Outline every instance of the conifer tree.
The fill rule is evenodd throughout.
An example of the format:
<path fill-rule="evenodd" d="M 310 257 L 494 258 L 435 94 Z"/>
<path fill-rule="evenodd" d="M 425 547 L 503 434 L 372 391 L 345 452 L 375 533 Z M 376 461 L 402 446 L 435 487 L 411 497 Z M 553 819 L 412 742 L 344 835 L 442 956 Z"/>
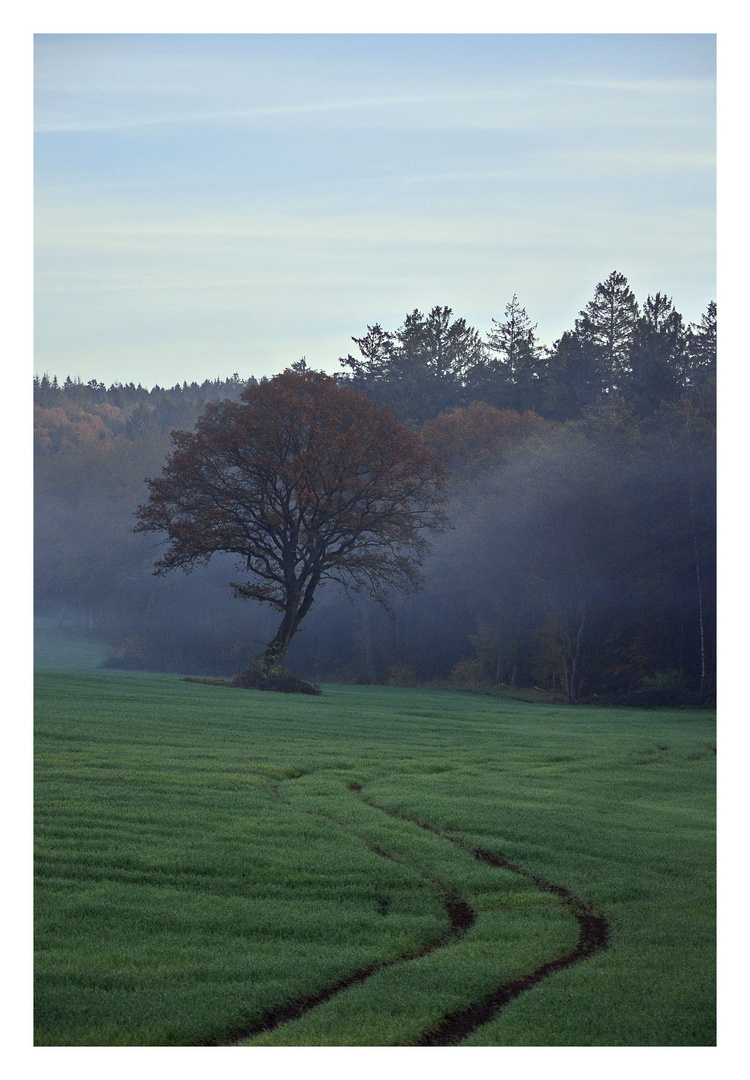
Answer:
<path fill-rule="evenodd" d="M 510 302 L 506 305 L 504 321 L 492 319 L 493 328 L 487 335 L 488 350 L 493 355 L 486 365 L 485 383 L 494 404 L 521 412 L 538 409 L 540 400 L 542 376 L 542 356 L 535 334 L 536 328 L 514 294 Z"/>
<path fill-rule="evenodd" d="M 609 393 L 619 390 L 629 371 L 629 352 L 639 314 L 638 304 L 625 276 L 614 270 L 604 282 L 597 285 L 594 296 L 580 313 L 580 318 L 576 322 L 576 334 L 595 354 L 599 362 L 603 392 Z"/>

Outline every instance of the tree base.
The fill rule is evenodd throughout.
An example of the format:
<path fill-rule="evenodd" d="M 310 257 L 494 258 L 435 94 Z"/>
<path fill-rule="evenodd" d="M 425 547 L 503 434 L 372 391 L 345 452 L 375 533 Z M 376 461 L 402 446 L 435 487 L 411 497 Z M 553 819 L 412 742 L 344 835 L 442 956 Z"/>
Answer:
<path fill-rule="evenodd" d="M 284 669 L 269 669 L 260 665 L 254 665 L 246 671 L 236 673 L 231 683 L 239 688 L 288 693 L 297 693 L 319 695 L 323 692 L 318 685 L 309 683 L 301 679 Z"/>

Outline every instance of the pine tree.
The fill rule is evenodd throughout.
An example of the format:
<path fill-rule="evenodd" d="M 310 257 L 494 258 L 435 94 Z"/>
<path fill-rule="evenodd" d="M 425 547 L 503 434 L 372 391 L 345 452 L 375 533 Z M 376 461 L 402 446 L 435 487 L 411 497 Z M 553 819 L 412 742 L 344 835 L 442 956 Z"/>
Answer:
<path fill-rule="evenodd" d="M 686 385 L 687 351 L 687 339 L 682 317 L 675 309 L 672 300 L 658 292 L 653 297 L 649 295 L 644 305 L 643 312 L 635 327 L 630 350 L 630 369 L 623 383 L 624 395 L 641 415 L 648 415 L 657 410 L 662 403 L 675 401 Z"/>
<path fill-rule="evenodd" d="M 576 322 L 576 333 L 584 343 L 591 347 L 599 360 L 603 392 L 608 393 L 619 391 L 629 371 L 629 351 L 639 314 L 638 304 L 625 276 L 614 270 L 604 282 L 597 284 L 594 297 L 580 313 L 580 317 Z"/>
<path fill-rule="evenodd" d="M 360 357 L 347 356 L 338 361 L 352 371 L 351 381 L 356 387 L 365 391 L 377 404 L 390 404 L 401 421 L 408 424 L 418 424 L 448 408 L 465 403 L 467 382 L 472 371 L 483 362 L 484 348 L 479 334 L 461 318 L 454 318 L 451 308 L 436 306 L 426 315 L 417 309 L 406 315 L 403 325 L 394 332 L 386 332 L 379 323 L 368 327 L 366 336 L 351 339 L 358 345 Z"/>
<path fill-rule="evenodd" d="M 686 378 L 689 387 L 699 389 L 715 385 L 715 375 L 717 351 L 717 312 L 716 303 L 711 301 L 699 324 L 690 324 L 688 331 L 687 351 L 688 355 Z"/>
<path fill-rule="evenodd" d="M 487 400 L 502 407 L 515 409 L 520 412 L 538 409 L 541 397 L 542 371 L 542 355 L 535 336 L 536 328 L 514 294 L 511 301 L 506 305 L 504 322 L 492 318 L 493 328 L 487 335 L 487 347 L 494 356 L 487 363 L 484 378 Z"/>

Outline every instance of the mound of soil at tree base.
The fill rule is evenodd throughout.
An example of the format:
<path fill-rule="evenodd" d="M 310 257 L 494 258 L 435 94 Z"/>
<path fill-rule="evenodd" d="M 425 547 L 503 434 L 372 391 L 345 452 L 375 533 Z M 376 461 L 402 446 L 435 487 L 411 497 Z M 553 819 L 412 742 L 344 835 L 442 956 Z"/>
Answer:
<path fill-rule="evenodd" d="M 246 671 L 237 673 L 232 680 L 233 685 L 241 688 L 288 693 L 297 693 L 319 695 L 323 692 L 318 685 L 308 683 L 285 669 L 275 670 L 269 670 L 260 666 L 253 666 Z"/>

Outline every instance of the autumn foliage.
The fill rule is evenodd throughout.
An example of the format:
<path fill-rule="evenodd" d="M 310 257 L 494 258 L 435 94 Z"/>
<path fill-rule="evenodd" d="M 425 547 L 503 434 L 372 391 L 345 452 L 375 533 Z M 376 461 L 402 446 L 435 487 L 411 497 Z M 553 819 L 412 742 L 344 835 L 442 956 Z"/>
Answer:
<path fill-rule="evenodd" d="M 266 665 L 277 667 L 312 604 L 316 590 L 325 580 L 336 580 L 381 600 L 393 589 L 408 591 L 418 585 L 420 561 L 426 549 L 426 531 L 444 528 L 442 469 L 432 454 L 395 419 L 390 408 L 378 408 L 364 394 L 321 372 L 289 370 L 244 390 L 239 402 L 225 400 L 208 404 L 193 432 L 177 431 L 172 434 L 173 448 L 159 477 L 148 480 L 149 498 L 138 510 L 136 531 L 166 532 L 168 548 L 155 566 L 157 575 L 179 568 L 188 571 L 220 552 L 234 554 L 247 579 L 232 584 L 238 597 L 265 602 L 284 614 L 280 625 L 265 654 Z"/>
<path fill-rule="evenodd" d="M 501 410 L 485 402 L 478 401 L 426 421 L 420 429 L 420 437 L 424 446 L 435 453 L 453 477 L 460 481 L 474 481 L 499 468 L 510 451 L 533 435 L 549 432 L 553 426 L 541 417 L 531 412 L 520 413 L 514 410 Z"/>

